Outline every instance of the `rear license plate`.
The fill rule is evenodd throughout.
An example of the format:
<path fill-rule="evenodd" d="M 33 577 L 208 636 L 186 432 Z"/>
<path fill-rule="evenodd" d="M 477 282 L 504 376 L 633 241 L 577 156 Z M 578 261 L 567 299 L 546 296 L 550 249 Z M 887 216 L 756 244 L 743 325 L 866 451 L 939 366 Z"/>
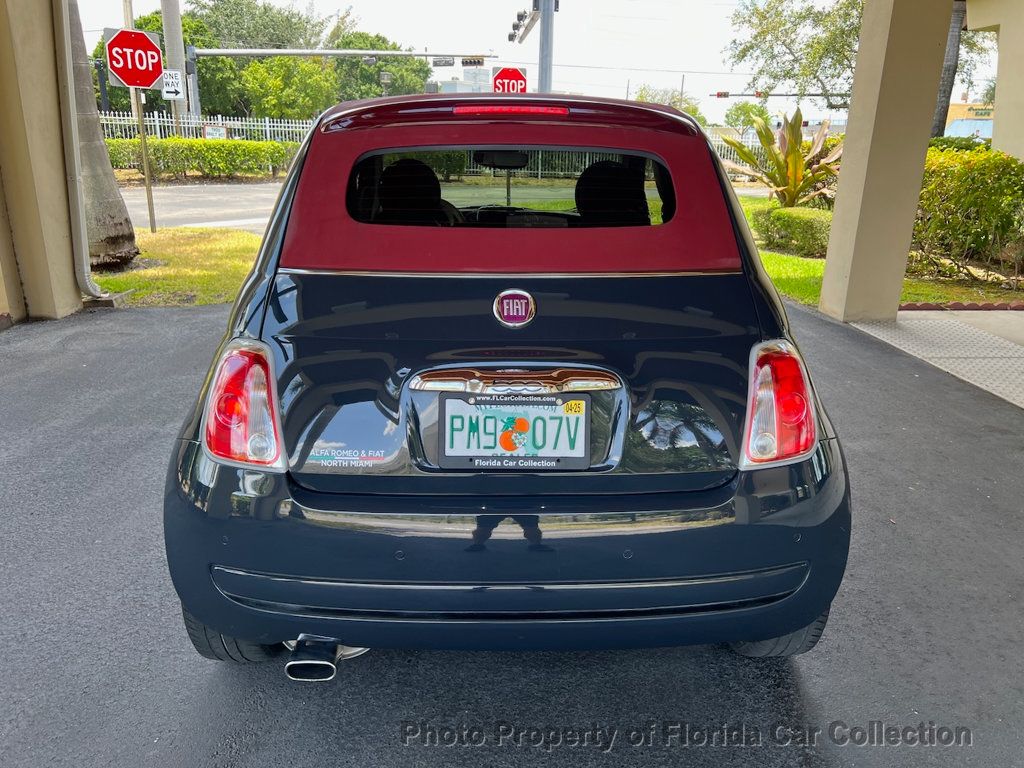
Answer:
<path fill-rule="evenodd" d="M 482 471 L 499 470 L 581 470 L 590 467 L 590 396 L 585 394 L 557 395 L 486 394 L 480 395 L 441 393 L 440 398 L 440 440 L 439 465 L 444 468 Z"/>

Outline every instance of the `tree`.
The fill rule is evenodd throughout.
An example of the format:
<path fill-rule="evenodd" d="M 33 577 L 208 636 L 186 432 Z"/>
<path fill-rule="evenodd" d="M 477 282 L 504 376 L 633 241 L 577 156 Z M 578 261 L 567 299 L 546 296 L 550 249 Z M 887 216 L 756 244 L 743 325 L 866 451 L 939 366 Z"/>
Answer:
<path fill-rule="evenodd" d="M 707 126 L 708 122 L 701 110 L 698 99 L 677 89 L 659 89 L 644 83 L 639 88 L 634 99 L 640 102 L 657 103 L 673 107 L 691 116 L 702 126 Z"/>
<path fill-rule="evenodd" d="M 422 93 L 431 73 L 431 66 L 422 59 L 410 57 L 377 57 L 374 63 L 368 64 L 358 57 L 336 58 L 335 65 L 338 75 L 341 100 L 361 99 L 381 96 L 384 92 L 380 79 L 381 72 L 389 72 L 392 77 L 387 89 L 388 95 Z M 341 49 L 382 50 L 403 50 L 400 46 L 382 35 L 352 30 L 350 19 L 346 16 L 341 18 L 328 35 L 326 47 Z"/>
<path fill-rule="evenodd" d="M 861 22 L 862 0 L 741 0 L 731 19 L 738 35 L 727 48 L 730 63 L 750 68 L 753 73 L 748 85 L 754 91 L 773 91 L 782 86 L 793 89 L 800 97 L 806 96 L 829 109 L 849 109 Z M 992 33 L 965 32 L 959 40 L 959 67 L 952 70 L 968 87 L 972 84 L 975 69 L 991 52 Z M 953 85 L 950 79 L 948 87 L 951 93 Z"/>
<path fill-rule="evenodd" d="M 289 7 L 279 7 L 264 0 L 189 0 L 190 10 L 207 25 L 212 35 L 226 47 L 281 48 L 315 48 L 320 45 L 327 25 L 327 19 Z"/>
<path fill-rule="evenodd" d="M 966 20 L 966 0 L 953 0 L 952 7 L 952 14 L 940 80 L 939 92 L 931 131 L 932 138 L 944 135 L 953 90 L 960 61 L 961 46 Z"/>
<path fill-rule="evenodd" d="M 762 104 L 752 102 L 742 101 L 730 106 L 725 115 L 725 123 L 742 134 L 754 125 L 753 118 L 757 117 L 767 123 L 771 120 L 771 115 L 767 108 Z"/>
<path fill-rule="evenodd" d="M 994 105 L 996 97 L 996 90 L 997 82 L 995 78 L 988 80 L 985 86 L 982 96 L 982 103 L 990 106 Z"/>
<path fill-rule="evenodd" d="M 230 58 L 214 57 L 200 59 L 197 63 L 199 78 L 199 86 L 203 111 L 208 114 L 237 114 L 245 105 L 239 84 L 238 62 Z M 181 15 L 184 44 L 208 48 L 221 46 L 220 40 L 214 37 L 206 23 L 192 12 Z M 163 36 L 162 15 L 159 11 L 135 18 L 135 28 Z M 128 111 L 130 107 L 128 89 L 114 86 L 107 89 L 109 105 L 112 110 Z M 150 90 L 147 95 L 146 111 L 170 111 L 170 107 L 161 97 L 158 91 Z M 93 52 L 93 58 L 104 58 L 104 41 L 99 40 Z M 98 102 L 100 97 L 95 71 L 93 77 Z"/>
<path fill-rule="evenodd" d="M 94 265 L 124 266 L 139 254 L 134 231 L 114 175 L 101 130 L 93 91 L 92 62 L 87 53 L 77 0 L 70 0 L 68 10 L 71 33 L 73 74 L 81 161 L 86 223 L 90 259 Z"/>
<path fill-rule="evenodd" d="M 272 57 L 267 59 L 252 61 L 241 73 L 242 86 L 249 100 L 251 116 L 302 119 L 314 117 L 337 101 L 338 87 L 337 75 L 332 64 L 324 59 L 312 59 L 289 57 Z"/>
<path fill-rule="evenodd" d="M 749 67 L 754 72 L 749 84 L 751 90 L 772 91 L 784 84 L 801 96 L 812 94 L 829 109 L 848 109 L 861 21 L 862 0 L 836 0 L 824 6 L 814 0 L 742 0 L 731 18 L 738 35 L 728 47 L 731 64 Z"/>

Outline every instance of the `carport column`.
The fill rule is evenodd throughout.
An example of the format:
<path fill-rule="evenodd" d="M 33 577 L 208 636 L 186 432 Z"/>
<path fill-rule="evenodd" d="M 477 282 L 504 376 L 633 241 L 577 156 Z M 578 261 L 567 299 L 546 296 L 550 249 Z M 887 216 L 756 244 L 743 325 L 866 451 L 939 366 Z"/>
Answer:
<path fill-rule="evenodd" d="M 971 29 L 991 30 L 998 32 L 998 65 L 994 120 L 993 147 L 1024 160 L 1024 3 L 1019 0 L 969 0 L 967 22 Z"/>
<path fill-rule="evenodd" d="M 72 252 L 71 229 L 56 60 L 55 34 L 50 3 L 37 0 L 6 0 L 0 4 L 0 167 L 2 174 L 0 201 L 5 207 L 8 232 L 0 232 L 0 260 L 3 281 L 10 287 L 11 260 L 8 251 L 12 249 L 25 306 L 32 317 L 53 318 L 70 314 L 83 306 L 76 280 Z"/>
<path fill-rule="evenodd" d="M 921 185 L 925 157 L 952 7 L 952 0 L 865 0 L 851 108 L 819 309 L 843 321 L 894 319 L 897 310 Z"/>

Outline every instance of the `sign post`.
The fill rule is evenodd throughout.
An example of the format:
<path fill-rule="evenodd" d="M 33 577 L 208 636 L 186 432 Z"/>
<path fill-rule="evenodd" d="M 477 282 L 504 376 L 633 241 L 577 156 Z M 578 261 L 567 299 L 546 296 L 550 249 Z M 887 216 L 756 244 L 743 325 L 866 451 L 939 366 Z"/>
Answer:
<path fill-rule="evenodd" d="M 157 87 L 163 78 L 163 70 L 159 36 L 132 29 L 106 29 L 105 34 L 105 50 L 110 82 L 114 86 L 129 87 L 137 115 L 150 228 L 151 232 L 156 232 L 156 228 L 145 121 L 143 109 L 144 99 L 138 90 Z M 180 71 L 178 77 L 180 85 Z"/>
<path fill-rule="evenodd" d="M 492 90 L 496 93 L 527 93 L 527 81 L 525 69 L 512 67 L 492 67 Z"/>

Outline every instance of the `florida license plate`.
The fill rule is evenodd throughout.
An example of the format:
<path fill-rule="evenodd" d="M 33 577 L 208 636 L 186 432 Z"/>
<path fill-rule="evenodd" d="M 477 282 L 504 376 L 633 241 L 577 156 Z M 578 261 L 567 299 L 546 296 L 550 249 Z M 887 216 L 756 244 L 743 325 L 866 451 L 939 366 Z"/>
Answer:
<path fill-rule="evenodd" d="M 444 468 L 487 471 L 496 470 L 579 470 L 590 467 L 590 395 L 545 395 L 495 394 L 477 395 L 446 393 L 440 399 L 440 440 L 439 465 Z"/>

